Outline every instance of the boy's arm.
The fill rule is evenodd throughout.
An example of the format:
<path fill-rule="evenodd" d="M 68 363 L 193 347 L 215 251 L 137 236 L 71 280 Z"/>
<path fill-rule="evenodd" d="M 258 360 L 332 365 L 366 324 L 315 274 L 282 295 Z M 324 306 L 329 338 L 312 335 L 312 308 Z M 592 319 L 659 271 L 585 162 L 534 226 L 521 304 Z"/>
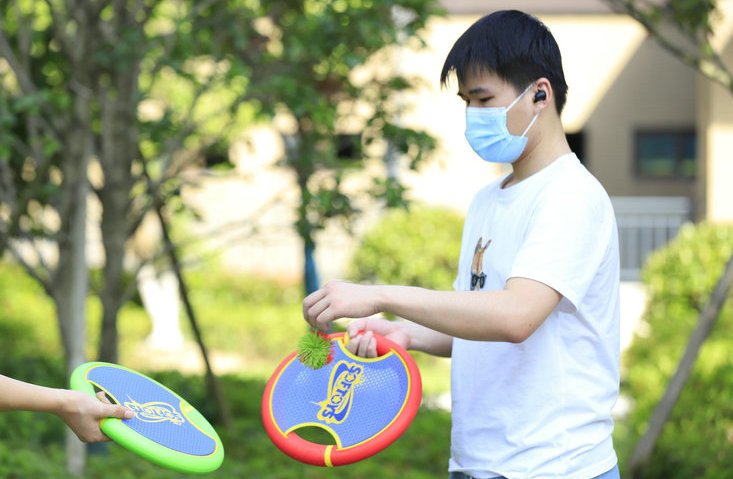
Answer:
<path fill-rule="evenodd" d="M 462 292 L 429 290 L 417 287 L 360 285 L 333 281 L 307 297 L 303 302 L 304 317 L 314 328 L 325 329 L 332 320 L 344 317 L 360 318 L 380 313 L 391 313 L 448 336 L 480 341 L 504 341 L 518 343 L 528 338 L 542 323 L 563 298 L 556 290 L 540 282 L 523 278 L 510 278 L 503 290 Z"/>
<path fill-rule="evenodd" d="M 347 330 L 349 341 L 346 347 L 354 354 L 364 357 L 377 357 L 376 342 L 372 338 L 373 332 L 395 342 L 406 349 L 422 351 L 437 356 L 450 357 L 452 348 L 452 337 L 409 321 L 391 321 L 380 318 L 362 318 L 354 321 L 348 325 Z M 358 335 L 361 331 L 364 335 Z"/>
<path fill-rule="evenodd" d="M 67 424 L 82 441 L 93 442 L 109 440 L 101 431 L 99 421 L 106 417 L 129 418 L 133 417 L 133 412 L 123 406 L 110 404 L 101 392 L 96 398 L 80 391 L 45 387 L 20 381 L 0 375 L 0 411 L 23 410 L 37 412 L 49 412 L 57 415 Z"/>

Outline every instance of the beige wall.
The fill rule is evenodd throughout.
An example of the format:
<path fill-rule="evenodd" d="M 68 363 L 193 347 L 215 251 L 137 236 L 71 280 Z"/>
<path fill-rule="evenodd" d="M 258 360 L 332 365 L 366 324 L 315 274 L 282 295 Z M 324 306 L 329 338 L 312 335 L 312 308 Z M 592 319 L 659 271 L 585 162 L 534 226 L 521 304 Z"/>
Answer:
<path fill-rule="evenodd" d="M 612 196 L 694 196 L 695 182 L 691 180 L 640 179 L 634 173 L 634 133 L 640 129 L 687 129 L 694 130 L 696 122 L 696 94 L 695 73 L 665 52 L 652 39 L 646 39 L 640 44 L 623 69 L 613 81 L 605 96 L 599 101 L 584 127 L 587 137 L 588 167 L 601 181 Z"/>
<path fill-rule="evenodd" d="M 733 222 L 733 188 L 731 184 L 733 177 L 733 92 L 702 78 L 698 83 L 699 104 L 698 117 L 698 129 L 701 133 L 699 146 L 700 156 L 706 158 L 705 166 L 698 180 L 698 208 L 699 216 L 712 221 Z M 733 1 L 724 1 L 719 3 L 719 8 L 722 12 L 716 38 L 717 46 L 723 53 L 722 57 L 729 70 L 733 71 Z"/>

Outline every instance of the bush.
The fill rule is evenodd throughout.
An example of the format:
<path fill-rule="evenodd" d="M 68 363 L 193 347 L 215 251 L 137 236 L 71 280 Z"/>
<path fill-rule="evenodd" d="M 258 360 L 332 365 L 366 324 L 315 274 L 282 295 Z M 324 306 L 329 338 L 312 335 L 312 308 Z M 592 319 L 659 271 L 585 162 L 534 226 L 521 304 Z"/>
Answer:
<path fill-rule="evenodd" d="M 647 334 L 637 336 L 624 357 L 625 375 L 622 392 L 633 397 L 635 408 L 621 428 L 628 431 L 630 444 L 643 434 L 648 420 L 676 369 L 699 315 L 733 250 L 733 226 L 701 224 L 684 226 L 676 239 L 652 255 L 643 270 L 643 280 L 648 288 L 649 298 L 644 320 L 648 325 Z M 692 374 L 681 395 L 652 456 L 650 464 L 640 476 L 647 479 L 658 478 L 693 477 L 713 479 L 728 477 L 733 469 L 733 354 L 733 309 L 729 301 L 719 317 L 715 328 L 700 352 Z"/>
<path fill-rule="evenodd" d="M 0 351 L 6 351 L 10 348 L 19 353 L 30 355 L 35 355 L 41 352 L 60 356 L 63 352 L 60 346 L 60 336 L 54 303 L 46 294 L 40 284 L 30 277 L 20 265 L 8 262 L 0 262 Z"/>
<path fill-rule="evenodd" d="M 417 286 L 440 290 L 451 290 L 457 271 L 462 235 L 463 218 L 456 212 L 443 208 L 417 206 L 408 210 L 400 209 L 390 210 L 367 234 L 351 260 L 349 278 L 355 282 Z M 450 361 L 443 358 L 439 358 L 418 352 L 412 352 L 421 371 L 424 395 L 429 396 L 448 392 L 450 383 Z"/>
<path fill-rule="evenodd" d="M 354 255 L 350 269 L 350 278 L 359 282 L 380 283 L 419 286 L 432 289 L 450 290 L 456 275 L 461 242 L 463 219 L 459 214 L 447 209 L 417 207 L 410 210 L 392 210 L 366 235 L 361 245 Z"/>
<path fill-rule="evenodd" d="M 266 362 L 267 374 L 283 357 L 284 352 L 294 350 L 297 338 L 308 330 L 302 315 L 303 286 L 299 283 L 282 283 L 272 279 L 226 272 L 214 266 L 188 271 L 186 277 L 190 292 L 190 297 L 208 346 L 212 349 L 235 352 L 253 366 L 258 362 Z M 181 322 L 185 331 L 189 330 L 188 321 L 185 317 Z"/>
<path fill-rule="evenodd" d="M 0 477 L 7 479 L 46 478 L 63 479 L 61 478 L 75 479 L 72 475 L 65 472 L 63 447 L 59 445 L 36 447 L 31 447 L 21 442 L 0 440 Z"/>

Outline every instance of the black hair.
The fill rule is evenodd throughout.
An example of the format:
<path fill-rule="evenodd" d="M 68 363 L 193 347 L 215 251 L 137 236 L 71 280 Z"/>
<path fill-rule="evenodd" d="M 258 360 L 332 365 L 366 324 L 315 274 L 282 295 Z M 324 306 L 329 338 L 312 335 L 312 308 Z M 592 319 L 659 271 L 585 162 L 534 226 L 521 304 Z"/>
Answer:
<path fill-rule="evenodd" d="M 535 17 L 516 10 L 502 10 L 485 16 L 477 21 L 463 33 L 453 46 L 444 63 L 440 79 L 443 86 L 447 85 L 448 77 L 454 72 L 460 84 L 467 75 L 482 72 L 494 73 L 515 87 L 516 91 L 522 91 L 535 80 L 544 77 L 548 79 L 554 92 L 556 108 L 559 114 L 565 105 L 568 87 L 564 75 L 559 47 L 546 25 Z"/>

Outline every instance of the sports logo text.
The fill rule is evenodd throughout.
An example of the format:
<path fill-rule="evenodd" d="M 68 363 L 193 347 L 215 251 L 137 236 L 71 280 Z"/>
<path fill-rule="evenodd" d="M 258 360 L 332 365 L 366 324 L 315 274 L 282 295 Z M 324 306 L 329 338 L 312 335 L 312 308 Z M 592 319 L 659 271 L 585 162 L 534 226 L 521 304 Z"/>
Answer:
<path fill-rule="evenodd" d="M 319 420 L 324 421 L 330 424 L 338 424 L 343 422 L 348 416 L 353 400 L 354 387 L 363 381 L 363 367 L 356 363 L 351 363 L 343 359 L 335 365 L 331 374 L 327 399 L 319 403 L 320 409 L 317 416 Z"/>

